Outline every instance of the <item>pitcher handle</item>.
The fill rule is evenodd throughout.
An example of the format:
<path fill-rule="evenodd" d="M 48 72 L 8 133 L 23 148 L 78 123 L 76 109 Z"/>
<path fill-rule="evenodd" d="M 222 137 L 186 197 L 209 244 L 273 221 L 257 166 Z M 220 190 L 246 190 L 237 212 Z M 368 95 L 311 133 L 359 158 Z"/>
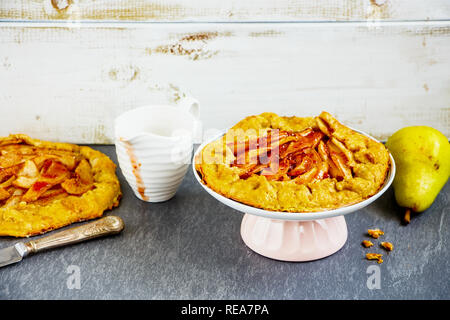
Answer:
<path fill-rule="evenodd" d="M 192 114 L 195 119 L 194 129 L 193 136 L 193 142 L 196 143 L 201 143 L 202 141 L 202 123 L 200 120 L 200 108 L 198 100 L 192 97 L 184 97 L 179 101 L 178 106 L 183 110 L 191 114 Z"/>

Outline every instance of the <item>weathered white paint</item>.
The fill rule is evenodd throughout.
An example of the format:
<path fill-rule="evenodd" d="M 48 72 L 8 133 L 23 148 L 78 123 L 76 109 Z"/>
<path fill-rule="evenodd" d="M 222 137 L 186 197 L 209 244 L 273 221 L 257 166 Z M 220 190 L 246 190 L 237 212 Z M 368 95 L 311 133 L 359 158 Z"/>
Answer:
<path fill-rule="evenodd" d="M 175 102 L 185 94 L 191 94 L 200 100 L 202 108 L 201 118 L 206 128 L 226 128 L 247 115 L 270 111 L 286 115 L 316 115 L 322 110 L 327 110 L 349 125 L 383 139 L 400 127 L 418 124 L 431 125 L 450 137 L 450 78 L 450 22 L 374 24 L 366 23 L 206 23 L 125 24 L 120 26 L 104 24 L 30 24 L 0 23 L 0 136 L 21 131 L 39 138 L 80 143 L 112 143 L 112 119 L 122 112 L 138 106 L 161 102 Z"/>
<path fill-rule="evenodd" d="M 378 19 L 387 21 L 410 20 L 436 20 L 447 19 L 450 15 L 450 0 L 433 0 L 429 1 L 417 0 L 244 0 L 122 0 L 30 0 L 26 1 L 8 0 L 0 0 L 0 18 L 8 20 L 89 20 L 132 21 L 195 21 L 222 22 L 255 21 L 357 21 L 369 19 Z"/>

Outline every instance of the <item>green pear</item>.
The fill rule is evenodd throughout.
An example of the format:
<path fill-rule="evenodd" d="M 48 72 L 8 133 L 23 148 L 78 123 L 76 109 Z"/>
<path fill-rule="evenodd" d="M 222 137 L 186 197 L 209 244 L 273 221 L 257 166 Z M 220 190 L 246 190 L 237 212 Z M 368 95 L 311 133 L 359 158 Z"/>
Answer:
<path fill-rule="evenodd" d="M 416 212 L 421 212 L 429 208 L 449 178 L 450 170 L 450 145 L 446 136 L 439 131 L 433 128 L 425 126 L 412 126 L 401 129 L 393 134 L 388 140 L 386 145 L 395 160 L 397 171 L 393 184 L 396 201 L 401 206 L 407 208 L 405 217 L 405 221 L 409 222 L 410 209 Z"/>

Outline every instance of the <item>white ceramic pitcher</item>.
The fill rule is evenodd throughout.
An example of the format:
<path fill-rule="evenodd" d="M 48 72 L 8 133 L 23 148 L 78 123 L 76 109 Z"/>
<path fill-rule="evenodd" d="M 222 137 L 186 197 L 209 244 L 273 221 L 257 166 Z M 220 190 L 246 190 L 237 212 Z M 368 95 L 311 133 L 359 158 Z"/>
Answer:
<path fill-rule="evenodd" d="M 182 99 L 176 106 L 168 105 L 157 105 L 140 107 L 123 113 L 115 119 L 115 144 L 119 165 L 124 176 L 138 198 L 148 202 L 159 202 L 168 200 L 174 196 L 185 175 L 192 157 L 193 144 L 201 141 L 201 123 L 199 119 L 199 102 L 191 97 Z"/>

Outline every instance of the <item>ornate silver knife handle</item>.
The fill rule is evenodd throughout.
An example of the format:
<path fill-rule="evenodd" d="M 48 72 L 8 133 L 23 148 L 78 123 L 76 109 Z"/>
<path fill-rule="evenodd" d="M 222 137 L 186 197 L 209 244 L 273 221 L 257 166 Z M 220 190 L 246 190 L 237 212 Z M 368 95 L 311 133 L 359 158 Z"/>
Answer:
<path fill-rule="evenodd" d="M 24 243 L 25 250 L 24 255 L 32 253 L 36 253 L 42 250 L 68 245 L 103 236 L 120 233 L 124 227 L 124 222 L 119 216 L 108 216 L 95 221 L 85 224 L 81 226 L 68 229 L 57 233 Z"/>

